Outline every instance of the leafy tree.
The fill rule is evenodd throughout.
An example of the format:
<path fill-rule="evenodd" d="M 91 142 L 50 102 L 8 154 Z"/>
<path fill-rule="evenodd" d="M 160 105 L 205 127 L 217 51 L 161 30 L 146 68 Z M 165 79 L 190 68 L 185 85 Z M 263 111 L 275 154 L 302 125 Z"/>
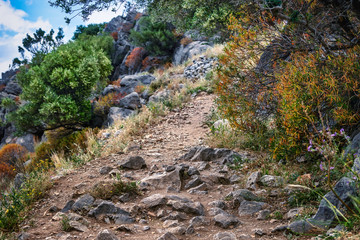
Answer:
<path fill-rule="evenodd" d="M 90 24 L 87 26 L 81 25 L 77 26 L 76 30 L 72 39 L 75 40 L 81 35 L 79 34 L 85 34 L 91 36 L 95 36 L 103 30 L 105 26 L 105 23 L 102 23 L 98 24 Z"/>
<path fill-rule="evenodd" d="M 130 1 L 124 0 L 105 0 L 101 1 L 97 0 L 86 0 L 88 1 L 80 0 L 49 0 L 50 6 L 62 8 L 65 13 L 73 16 L 65 18 L 66 22 L 70 23 L 71 19 L 79 15 L 86 21 L 90 15 L 95 11 L 100 11 L 106 9 L 113 8 L 111 9 L 115 11 L 123 5 L 125 5 L 125 8 L 128 9 L 131 7 Z"/>
<path fill-rule="evenodd" d="M 32 37 L 28 33 L 22 41 L 22 48 L 20 45 L 18 48 L 18 52 L 20 53 L 22 60 L 16 57 L 13 61 L 13 67 L 19 66 L 25 64 L 29 62 L 26 58 L 25 53 L 25 49 L 31 54 L 32 58 L 32 64 L 40 64 L 46 54 L 52 51 L 58 47 L 63 43 L 62 41 L 64 37 L 64 33 L 62 28 L 59 28 L 56 36 L 54 36 L 55 32 L 52 28 L 48 34 L 40 28 L 34 32 Z"/>
<path fill-rule="evenodd" d="M 103 49 L 111 45 L 113 40 L 109 37 L 88 37 L 60 46 L 58 49 L 47 54 L 41 64 L 29 68 L 23 67 L 18 75 L 18 79 L 23 91 L 21 98 L 27 102 L 9 117 L 10 121 L 14 121 L 18 129 L 23 131 L 28 130 L 35 132 L 63 127 L 73 129 L 79 126 L 86 125 L 90 119 L 91 113 L 91 106 L 89 98 L 99 85 L 103 86 L 111 72 L 111 63 Z"/>
<path fill-rule="evenodd" d="M 140 28 L 139 31 L 131 30 L 130 33 L 130 38 L 136 46 L 144 47 L 151 55 L 165 55 L 172 52 L 174 50 L 176 43 L 176 39 L 174 35 L 166 23 L 162 22 L 152 22 L 149 17 L 144 17 L 139 20 L 139 24 Z"/>

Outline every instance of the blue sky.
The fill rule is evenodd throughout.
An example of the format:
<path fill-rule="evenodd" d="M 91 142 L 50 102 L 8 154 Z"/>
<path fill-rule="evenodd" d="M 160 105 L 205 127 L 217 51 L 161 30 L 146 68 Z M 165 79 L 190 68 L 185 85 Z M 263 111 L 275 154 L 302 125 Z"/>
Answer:
<path fill-rule="evenodd" d="M 68 25 L 64 22 L 65 13 L 63 13 L 61 9 L 50 7 L 48 0 L 0 0 L 0 73 L 8 70 L 9 65 L 12 61 L 12 59 L 19 56 L 17 49 L 21 44 L 22 40 L 28 32 L 31 35 L 36 29 L 41 28 L 47 32 L 51 29 L 57 30 L 61 26 L 65 33 L 65 41 L 69 40 L 72 37 L 77 25 L 86 25 L 92 23 L 97 23 L 108 22 L 114 17 L 120 14 L 122 12 L 115 13 L 110 10 L 106 11 L 96 12 L 91 15 L 89 21 L 83 22 L 81 18 L 77 17 Z"/>

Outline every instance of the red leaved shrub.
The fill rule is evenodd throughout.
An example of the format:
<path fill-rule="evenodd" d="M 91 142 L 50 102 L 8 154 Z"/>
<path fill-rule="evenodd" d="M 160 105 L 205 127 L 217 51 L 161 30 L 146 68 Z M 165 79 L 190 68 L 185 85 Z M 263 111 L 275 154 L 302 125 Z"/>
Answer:
<path fill-rule="evenodd" d="M 111 35 L 116 42 L 118 39 L 118 33 L 119 32 L 115 31 L 111 33 Z"/>
<path fill-rule="evenodd" d="M 132 70 L 133 70 L 137 69 L 140 64 L 142 64 L 142 59 L 145 53 L 145 52 L 144 48 L 140 47 L 135 47 L 127 58 L 125 62 L 125 65 Z"/>

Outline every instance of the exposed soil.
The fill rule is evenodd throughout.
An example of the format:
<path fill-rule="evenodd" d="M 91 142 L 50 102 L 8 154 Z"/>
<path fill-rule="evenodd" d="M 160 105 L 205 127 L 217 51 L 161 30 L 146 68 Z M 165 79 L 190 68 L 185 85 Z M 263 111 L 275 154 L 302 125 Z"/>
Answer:
<path fill-rule="evenodd" d="M 96 239 L 97 234 L 104 229 L 108 229 L 114 232 L 119 239 L 157 239 L 166 232 L 162 221 L 156 217 L 156 211 L 147 210 L 141 215 L 137 215 L 135 223 L 126 225 L 132 232 L 124 232 L 115 230 L 120 226 L 113 223 L 108 224 L 101 220 L 85 216 L 89 222 L 88 231 L 84 232 L 71 231 L 65 232 L 61 230 L 61 221 L 52 221 L 54 214 L 48 210 L 54 205 L 61 210 L 70 199 L 75 200 L 90 189 L 93 185 L 101 181 L 107 181 L 112 178 L 108 175 L 102 175 L 98 172 L 103 166 L 117 167 L 117 162 L 131 156 L 141 156 L 146 160 L 147 168 L 139 170 L 121 170 L 122 179 L 127 180 L 138 181 L 151 174 L 150 168 L 153 172 L 162 172 L 166 166 L 184 163 L 184 160 L 176 160 L 194 146 L 203 145 L 203 141 L 210 130 L 204 123 L 206 117 L 210 112 L 213 102 L 213 95 L 201 94 L 188 103 L 182 110 L 172 112 L 156 125 L 146 130 L 141 138 L 136 138 L 129 146 L 125 154 L 114 154 L 108 157 L 95 159 L 78 169 L 72 171 L 61 177 L 55 177 L 54 186 L 49 193 L 49 197 L 42 200 L 36 204 L 32 212 L 31 219 L 26 222 L 22 229 L 31 235 L 31 239 Z M 206 195 L 193 195 L 184 190 L 177 193 L 170 193 L 165 189 L 142 191 L 141 195 L 135 196 L 130 202 L 122 203 L 114 198 L 113 202 L 123 209 L 131 209 L 134 205 L 138 206 L 143 198 L 156 193 L 167 195 L 172 194 L 188 198 L 202 203 L 205 208 L 205 217 L 211 221 L 210 225 L 196 228 L 194 234 L 188 235 L 177 235 L 178 239 L 212 239 L 217 232 L 232 232 L 240 239 L 287 239 L 282 233 L 271 234 L 271 230 L 277 226 L 286 224 L 286 222 L 277 220 L 257 220 L 256 216 L 250 217 L 239 217 L 242 224 L 235 228 L 223 229 L 213 224 L 213 216 L 209 215 L 208 211 L 211 207 L 207 203 L 217 200 L 222 200 L 230 192 L 243 187 L 238 184 L 230 185 L 214 185 Z M 211 169 L 201 171 L 201 175 L 211 174 L 223 167 L 211 162 Z M 262 236 L 255 235 L 255 229 L 260 229 L 266 234 Z M 232 214 L 238 217 L 236 209 L 225 209 Z M 188 219 L 183 222 L 185 226 L 193 216 L 187 215 Z M 228 169 L 228 177 L 235 173 L 235 171 Z M 146 219 L 147 223 L 139 222 L 140 218 Z M 143 226 L 149 226 L 150 230 L 144 231 Z M 195 163 L 186 162 L 186 164 L 196 166 Z M 154 170 L 156 165 L 159 170 Z M 267 203 L 274 206 L 272 202 Z M 269 208 L 273 211 L 275 207 Z M 240 177 L 242 173 L 237 173 Z"/>

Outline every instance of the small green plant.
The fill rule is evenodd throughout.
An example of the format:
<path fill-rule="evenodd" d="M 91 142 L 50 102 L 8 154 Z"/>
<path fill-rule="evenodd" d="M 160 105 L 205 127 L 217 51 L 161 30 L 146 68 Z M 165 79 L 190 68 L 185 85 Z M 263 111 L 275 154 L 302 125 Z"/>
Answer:
<path fill-rule="evenodd" d="M 11 109 L 15 107 L 16 107 L 16 103 L 15 100 L 14 100 L 10 98 L 6 97 L 5 99 L 4 97 L 1 101 L 1 102 L 0 106 L 7 109 Z"/>
<path fill-rule="evenodd" d="M 279 211 L 276 211 L 272 213 L 272 217 L 275 219 L 282 220 L 283 218 L 283 213 Z"/>
<path fill-rule="evenodd" d="M 61 229 L 66 232 L 70 232 L 72 229 L 72 227 L 70 225 L 70 220 L 68 216 L 67 215 L 63 215 L 61 221 Z"/>

